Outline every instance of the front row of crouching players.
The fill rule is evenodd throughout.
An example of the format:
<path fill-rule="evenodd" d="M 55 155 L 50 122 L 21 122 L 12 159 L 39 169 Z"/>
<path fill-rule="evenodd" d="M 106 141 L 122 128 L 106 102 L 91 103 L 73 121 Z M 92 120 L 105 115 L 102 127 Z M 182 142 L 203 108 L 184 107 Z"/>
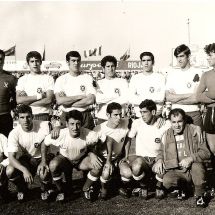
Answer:
<path fill-rule="evenodd" d="M 59 149 L 59 154 L 55 158 L 50 161 L 49 166 L 50 171 L 54 182 L 57 188 L 58 192 L 56 199 L 56 201 L 64 201 L 66 192 L 72 185 L 72 172 L 74 167 L 79 170 L 88 171 L 86 183 L 84 184 L 83 189 L 85 198 L 89 199 L 92 192 L 92 186 L 95 181 L 99 178 L 102 167 L 102 160 L 89 149 L 98 142 L 99 138 L 104 141 L 106 137 L 100 136 L 95 132 L 88 129 L 82 127 L 83 119 L 82 113 L 76 110 L 72 110 L 66 114 L 66 123 L 67 127 L 61 130 L 58 138 L 53 140 L 50 134 L 46 137 L 42 146 L 42 159 L 45 164 L 48 165 L 47 158 L 47 147 L 51 145 L 57 146 Z M 63 183 L 62 176 L 63 172 L 65 176 L 66 184 Z"/>
<path fill-rule="evenodd" d="M 203 165 L 203 161 L 210 158 L 210 153 L 204 141 L 200 141 L 195 134 L 194 126 L 187 124 L 185 118 L 185 112 L 181 109 L 174 109 L 170 111 L 171 128 L 164 132 L 162 139 L 161 147 L 155 160 L 157 161 L 154 167 L 154 171 L 159 174 L 163 174 L 163 183 L 164 187 L 168 190 L 175 189 L 173 190 L 178 190 L 178 199 L 182 199 L 186 197 L 187 185 L 193 184 L 194 185 L 196 200 L 196 205 L 201 207 L 205 207 L 207 203 L 205 197 L 205 188 L 206 180 L 205 176 L 206 174 L 205 169 Z"/>

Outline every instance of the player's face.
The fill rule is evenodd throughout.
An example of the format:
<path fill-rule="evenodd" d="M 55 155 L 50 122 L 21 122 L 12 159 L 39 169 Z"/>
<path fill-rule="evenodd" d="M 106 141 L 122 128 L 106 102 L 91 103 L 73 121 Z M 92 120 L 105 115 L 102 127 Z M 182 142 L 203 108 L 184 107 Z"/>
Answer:
<path fill-rule="evenodd" d="M 215 53 L 214 52 L 210 52 L 208 55 L 207 59 L 209 64 L 211 67 L 215 67 Z"/>
<path fill-rule="evenodd" d="M 113 78 L 114 77 L 116 73 L 115 70 L 116 68 L 113 62 L 106 62 L 106 64 L 104 68 L 105 77 L 108 78 L 106 79 Z"/>
<path fill-rule="evenodd" d="M 113 127 L 117 127 L 120 123 L 122 116 L 122 110 L 120 109 L 115 109 L 117 110 L 112 110 L 112 113 L 111 114 L 107 114 L 109 123 L 113 125 Z"/>
<path fill-rule="evenodd" d="M 181 134 L 183 132 L 185 125 L 184 119 L 183 118 L 181 114 L 176 115 L 178 116 L 171 115 L 170 119 L 171 121 L 172 127 L 174 131 L 175 134 Z"/>
<path fill-rule="evenodd" d="M 152 60 L 150 56 L 143 56 L 141 62 L 142 60 L 143 71 L 147 72 L 151 72 L 153 69 L 153 64 Z"/>
<path fill-rule="evenodd" d="M 81 122 L 80 120 L 76 120 L 72 118 L 71 117 L 67 123 L 66 123 L 70 133 L 71 137 L 78 137 L 80 134 Z"/>
<path fill-rule="evenodd" d="M 156 111 L 154 110 L 151 111 L 149 110 L 145 107 L 143 108 L 141 108 L 140 111 L 143 121 L 147 124 L 149 124 L 153 121 L 152 120 L 154 117 L 156 113 Z"/>
<path fill-rule="evenodd" d="M 24 131 L 30 131 L 33 127 L 33 117 L 31 113 L 19 113 L 19 123 Z"/>
<path fill-rule="evenodd" d="M 1 54 L 0 55 L 0 69 L 2 70 L 3 69 L 5 57 Z"/>
<path fill-rule="evenodd" d="M 71 55 L 69 61 L 67 61 L 68 67 L 69 65 L 69 70 L 72 72 L 76 73 L 80 73 L 79 72 L 81 61 L 79 57 L 71 57 Z"/>
<path fill-rule="evenodd" d="M 188 56 L 182 52 L 183 53 L 178 54 L 176 58 L 179 66 L 181 67 L 179 68 L 183 68 L 182 69 L 186 67 L 188 65 L 189 61 L 189 56 Z"/>
<path fill-rule="evenodd" d="M 40 70 L 42 62 L 38 59 L 34 57 L 33 57 L 29 59 L 28 65 L 29 67 L 31 72 L 36 73 L 40 73 L 41 72 L 41 68 Z"/>

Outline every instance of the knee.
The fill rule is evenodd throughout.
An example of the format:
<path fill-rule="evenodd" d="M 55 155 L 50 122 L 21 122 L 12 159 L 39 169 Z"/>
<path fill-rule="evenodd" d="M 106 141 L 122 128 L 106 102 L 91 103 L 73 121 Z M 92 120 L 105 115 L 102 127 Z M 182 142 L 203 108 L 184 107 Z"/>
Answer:
<path fill-rule="evenodd" d="M 173 179 L 167 175 L 164 175 L 163 178 L 163 185 L 166 189 L 170 189 L 173 185 Z"/>
<path fill-rule="evenodd" d="M 135 162 L 132 166 L 132 171 L 135 176 L 137 176 L 143 173 L 142 170 L 142 162 Z"/>
<path fill-rule="evenodd" d="M 6 174 L 9 180 L 10 179 L 14 177 L 15 169 L 15 168 L 9 165 L 10 166 L 7 166 L 6 170 Z"/>
<path fill-rule="evenodd" d="M 122 168 L 124 167 L 120 168 L 120 173 L 121 177 L 123 177 L 129 179 L 132 177 L 132 172 L 130 168 L 124 168 L 126 167 Z"/>

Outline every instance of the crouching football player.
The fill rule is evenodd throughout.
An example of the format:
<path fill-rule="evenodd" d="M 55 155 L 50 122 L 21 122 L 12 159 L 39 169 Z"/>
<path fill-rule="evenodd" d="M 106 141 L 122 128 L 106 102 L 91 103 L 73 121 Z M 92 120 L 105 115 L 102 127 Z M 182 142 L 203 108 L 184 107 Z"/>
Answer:
<path fill-rule="evenodd" d="M 121 177 L 122 182 L 125 178 L 122 176 L 124 175 L 123 171 L 124 171 L 121 167 L 122 162 L 121 161 L 124 156 L 125 149 L 125 143 L 127 138 L 128 128 L 128 124 L 129 124 L 127 119 L 122 119 L 122 106 L 118 103 L 113 102 L 108 105 L 106 111 L 107 116 L 108 120 L 99 125 L 94 128 L 94 132 L 95 131 L 102 135 L 106 136 L 106 142 L 98 145 L 97 150 L 99 157 L 106 161 L 103 168 L 102 174 L 100 178 L 101 182 L 101 191 L 100 196 L 102 199 L 106 199 L 108 195 L 108 183 L 112 177 L 113 169 L 114 167 L 116 171 L 118 167 Z"/>
<path fill-rule="evenodd" d="M 68 112 L 66 116 L 66 122 L 67 128 L 61 129 L 58 139 L 52 139 L 50 134 L 47 136 L 42 147 L 42 156 L 44 161 L 46 161 L 46 154 L 47 146 L 53 145 L 59 147 L 59 154 L 50 162 L 49 166 L 52 177 L 58 191 L 58 194 L 55 201 L 61 201 L 61 202 L 65 200 L 65 191 L 71 188 L 72 178 L 72 172 L 74 167 L 79 170 L 88 171 L 87 180 L 83 187 L 84 195 L 86 197 L 90 195 L 91 191 L 91 187 L 94 182 L 98 179 L 102 166 L 102 160 L 93 153 L 88 150 L 93 145 L 99 141 L 99 135 L 95 132 L 90 130 L 82 127 L 83 119 L 82 113 L 77 110 L 73 110 Z M 66 184 L 63 183 L 62 176 L 63 172 L 66 180 Z"/>
<path fill-rule="evenodd" d="M 41 185 L 41 196 L 42 200 L 47 200 L 48 196 L 48 191 L 50 184 L 50 180 L 51 178 L 48 170 L 48 166 L 41 162 L 41 144 L 45 138 L 49 133 L 49 125 L 47 121 L 42 122 L 42 121 L 33 120 L 32 110 L 30 106 L 24 105 L 19 105 L 17 109 L 19 125 L 10 132 L 8 139 L 8 154 L 10 165 L 7 166 L 6 173 L 10 181 L 12 181 L 17 187 L 18 192 L 17 197 L 20 202 L 26 199 L 27 184 L 32 184 L 34 179 L 34 175 L 38 172 L 40 177 Z"/>

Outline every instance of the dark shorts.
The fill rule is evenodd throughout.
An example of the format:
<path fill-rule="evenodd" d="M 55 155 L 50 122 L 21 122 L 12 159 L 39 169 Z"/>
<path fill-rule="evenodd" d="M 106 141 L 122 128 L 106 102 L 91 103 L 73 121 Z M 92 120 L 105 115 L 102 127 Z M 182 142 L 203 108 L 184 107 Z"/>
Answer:
<path fill-rule="evenodd" d="M 41 161 L 41 157 L 39 158 L 35 158 L 24 155 L 22 156 L 18 159 L 20 163 L 28 169 L 31 173 L 31 174 L 35 176 L 37 171 L 37 168 Z M 47 163 L 49 163 L 54 157 L 54 155 L 50 153 L 50 154 L 47 155 Z"/>
<path fill-rule="evenodd" d="M 55 157 L 53 158 L 56 159 L 57 159 L 60 164 L 59 163 L 60 168 L 60 170 L 62 166 L 62 171 L 71 169 L 76 168 L 74 169 L 80 170 L 79 167 L 80 163 L 84 160 L 85 157 L 86 159 L 86 155 L 82 156 L 80 159 L 76 160 L 74 160 L 72 161 L 60 154 Z"/>
<path fill-rule="evenodd" d="M 2 114 L 4 115 L 0 115 L 0 133 L 1 133 L 7 137 L 8 137 L 8 136 L 10 132 L 13 128 L 13 120 L 10 114 Z"/>
<path fill-rule="evenodd" d="M 207 110 L 204 122 L 204 131 L 209 134 L 215 134 L 215 107 L 208 107 Z"/>

